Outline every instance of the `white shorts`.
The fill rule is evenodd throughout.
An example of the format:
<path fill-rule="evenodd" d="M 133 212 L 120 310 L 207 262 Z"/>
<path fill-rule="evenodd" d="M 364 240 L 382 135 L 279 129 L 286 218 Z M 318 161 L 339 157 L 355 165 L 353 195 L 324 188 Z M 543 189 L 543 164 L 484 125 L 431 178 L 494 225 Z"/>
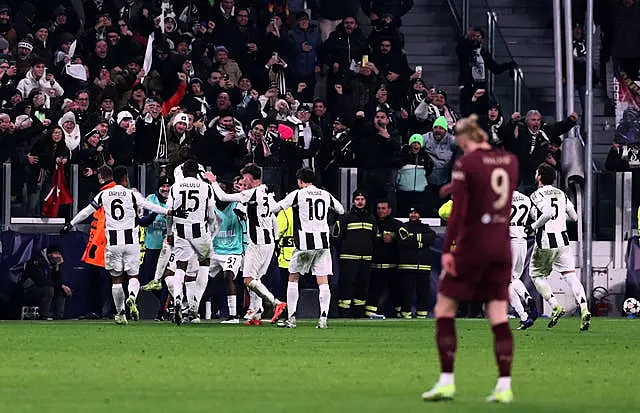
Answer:
<path fill-rule="evenodd" d="M 211 257 L 212 247 L 212 241 L 209 233 L 205 233 L 203 236 L 195 239 L 186 239 L 178 237 L 174 237 L 174 243 L 173 252 L 177 261 L 189 261 L 194 254 L 198 260 L 208 259 Z"/>
<path fill-rule="evenodd" d="M 275 249 L 275 244 L 260 245 L 249 244 L 246 250 L 243 265 L 243 277 L 249 278 L 259 279 L 266 274 L 270 265 Z"/>
<path fill-rule="evenodd" d="M 209 275 L 214 278 L 220 271 L 229 271 L 233 273 L 234 279 L 236 278 L 240 270 L 243 260 L 243 255 L 223 255 L 215 254 L 212 256 Z"/>
<path fill-rule="evenodd" d="M 547 277 L 554 271 L 562 273 L 575 271 L 575 259 L 572 248 L 569 246 L 562 246 L 562 247 L 550 249 L 542 249 L 534 246 L 534 248 L 530 266 L 530 275 L 532 278 L 537 277 Z"/>
<path fill-rule="evenodd" d="M 106 246 L 105 253 L 105 268 L 107 271 L 120 273 L 124 272 L 130 276 L 136 276 L 139 274 L 140 260 L 140 245 L 136 243 L 136 244 Z"/>
<path fill-rule="evenodd" d="M 323 249 L 302 251 L 297 249 L 293 252 L 289 266 L 289 273 L 304 274 L 310 273 L 316 276 L 327 276 L 332 274 L 332 257 L 329 249 Z"/>
<path fill-rule="evenodd" d="M 187 267 L 186 274 L 190 276 L 197 276 L 199 268 L 199 262 L 196 255 L 191 255 L 191 257 L 188 261 Z M 174 273 L 176 272 L 177 266 L 177 261 L 173 252 L 171 252 L 167 266 L 167 270 L 168 269 Z"/>
<path fill-rule="evenodd" d="M 527 252 L 527 244 L 526 240 L 522 239 L 512 239 L 511 242 L 512 264 L 512 279 L 520 279 L 523 273 L 526 260 Z"/>

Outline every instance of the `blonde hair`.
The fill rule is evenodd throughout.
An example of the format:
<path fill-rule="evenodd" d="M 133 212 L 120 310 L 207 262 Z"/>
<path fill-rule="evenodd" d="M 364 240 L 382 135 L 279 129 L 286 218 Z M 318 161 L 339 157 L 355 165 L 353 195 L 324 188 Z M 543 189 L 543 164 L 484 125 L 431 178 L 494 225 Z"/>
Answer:
<path fill-rule="evenodd" d="M 469 116 L 469 117 L 460 119 L 455 125 L 455 129 L 456 135 L 466 135 L 469 140 L 476 143 L 480 143 L 488 141 L 488 136 L 486 132 L 478 125 L 478 117 L 475 113 Z"/>

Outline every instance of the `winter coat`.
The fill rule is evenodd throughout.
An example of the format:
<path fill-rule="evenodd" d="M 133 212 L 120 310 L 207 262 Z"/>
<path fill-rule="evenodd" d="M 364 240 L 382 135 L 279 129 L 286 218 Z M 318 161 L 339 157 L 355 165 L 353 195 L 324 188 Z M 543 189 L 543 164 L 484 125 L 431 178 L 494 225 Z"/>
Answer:
<path fill-rule="evenodd" d="M 293 50 L 293 60 L 290 64 L 291 71 L 297 75 L 302 76 L 308 76 L 314 74 L 315 66 L 319 64 L 318 53 L 322 42 L 319 30 L 314 25 L 310 25 L 308 30 L 303 30 L 298 27 L 291 30 L 286 34 Z M 302 47 L 304 43 L 311 45 L 312 49 L 308 52 L 303 51 Z"/>
<path fill-rule="evenodd" d="M 407 144 L 402 149 L 402 165 L 397 174 L 398 190 L 410 192 L 423 192 L 426 188 L 428 184 L 427 177 L 433 170 L 433 161 L 425 151 L 421 148 L 418 153 L 413 153 Z"/>
<path fill-rule="evenodd" d="M 428 178 L 429 183 L 438 186 L 446 184 L 449 180 L 455 148 L 455 137 L 447 132 L 445 136 L 439 140 L 435 138 L 433 132 L 423 135 L 424 149 L 431 159 L 432 159 L 434 168 Z"/>

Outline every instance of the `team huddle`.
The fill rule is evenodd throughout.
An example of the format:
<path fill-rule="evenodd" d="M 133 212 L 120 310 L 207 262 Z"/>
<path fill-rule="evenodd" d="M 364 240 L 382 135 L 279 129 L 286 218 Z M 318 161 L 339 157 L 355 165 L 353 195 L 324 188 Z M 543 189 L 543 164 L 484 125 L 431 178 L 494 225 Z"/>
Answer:
<path fill-rule="evenodd" d="M 278 323 L 281 327 L 295 328 L 298 296 L 298 281 L 300 274 L 313 273 L 317 278 L 319 286 L 320 315 L 317 328 L 326 328 L 331 296 L 328 281 L 332 266 L 329 244 L 329 210 L 344 214 L 344 208 L 330 193 L 313 185 L 315 173 L 306 167 L 297 172 L 298 188 L 278 203 L 261 179 L 261 168 L 254 164 L 247 164 L 241 172 L 245 189 L 237 193 L 227 193 L 213 174 L 206 172 L 194 160 L 188 160 L 175 170 L 176 182 L 171 186 L 165 208 L 150 202 L 129 187 L 126 168 L 101 168 L 98 173 L 101 184 L 112 180 L 116 185 L 102 191 L 60 231 L 63 235 L 100 208 L 104 208 L 107 243 L 105 254 L 105 268 L 113 278 L 112 293 L 116 309 L 115 323 L 127 324 L 125 304 L 132 319 L 139 319 L 136 301 L 141 286 L 138 280 L 140 249 L 138 242 L 138 207 L 166 216 L 167 234 L 158 262 L 155 279 L 144 289 L 152 289 L 164 280 L 174 302 L 174 322 L 179 325 L 183 322 L 183 298 L 186 302 L 190 322 L 199 323 L 198 309 L 210 275 L 215 276 L 221 271 L 226 282 L 229 316 L 223 323 L 238 324 L 234 278 L 242 271 L 244 284 L 249 291 L 250 301 L 245 324 L 258 325 L 262 324 L 263 302 L 267 302 L 273 309 L 272 323 L 276 323 L 288 306 L 288 318 Z M 278 241 L 277 212 L 291 207 L 293 212 L 295 250 L 291 260 L 286 304 L 277 299 L 260 280 L 268 271 Z M 129 279 L 129 296 L 125 297 L 121 279 L 126 274 Z"/>

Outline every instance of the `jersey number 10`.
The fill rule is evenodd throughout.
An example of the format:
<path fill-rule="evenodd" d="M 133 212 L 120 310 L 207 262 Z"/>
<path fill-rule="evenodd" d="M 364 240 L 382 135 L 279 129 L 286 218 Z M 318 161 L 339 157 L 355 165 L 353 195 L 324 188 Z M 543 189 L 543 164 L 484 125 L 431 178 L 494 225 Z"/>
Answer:
<path fill-rule="evenodd" d="M 307 200 L 309 213 L 308 220 L 311 221 L 316 220 L 320 221 L 324 220 L 326 213 L 326 208 L 325 201 L 320 198 L 315 200 L 308 198 Z"/>

